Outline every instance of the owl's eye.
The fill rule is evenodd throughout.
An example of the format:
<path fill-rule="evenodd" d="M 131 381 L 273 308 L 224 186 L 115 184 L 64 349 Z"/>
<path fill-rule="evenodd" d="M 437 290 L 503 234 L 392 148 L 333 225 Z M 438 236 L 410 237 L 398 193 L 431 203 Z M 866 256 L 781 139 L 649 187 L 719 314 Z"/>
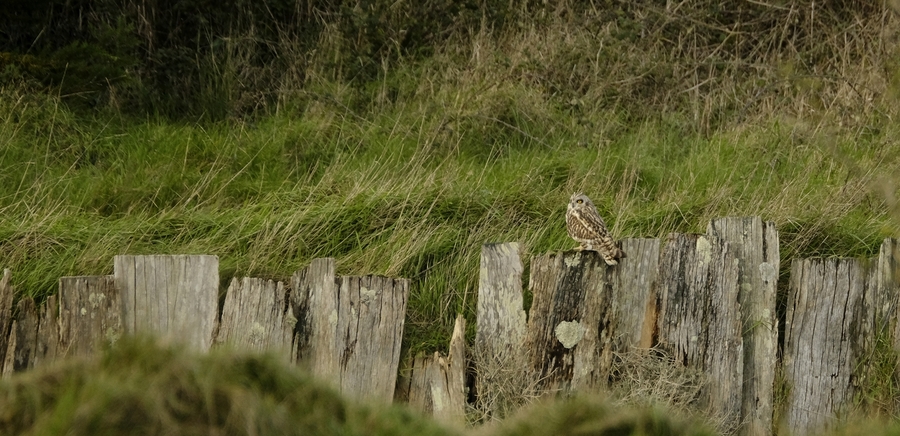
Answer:
<path fill-rule="evenodd" d="M 579 204 L 582 204 L 583 202 L 583 200 L 582 199 L 578 199 L 575 201 Z"/>

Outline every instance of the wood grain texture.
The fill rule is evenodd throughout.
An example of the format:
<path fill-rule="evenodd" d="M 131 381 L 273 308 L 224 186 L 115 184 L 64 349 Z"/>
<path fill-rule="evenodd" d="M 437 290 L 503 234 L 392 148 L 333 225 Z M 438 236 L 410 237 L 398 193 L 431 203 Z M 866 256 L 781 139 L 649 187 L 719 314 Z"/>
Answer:
<path fill-rule="evenodd" d="M 890 336 L 893 349 L 900 351 L 900 324 L 897 311 L 900 307 L 900 239 L 886 238 L 881 245 L 877 262 L 877 271 L 873 279 L 875 297 L 870 299 L 875 318 L 874 325 L 865 337 L 874 338 L 886 333 Z"/>
<path fill-rule="evenodd" d="M 765 222 L 759 217 L 727 217 L 713 220 L 708 225 L 707 234 L 730 244 L 739 263 L 739 297 L 744 347 L 743 367 L 744 381 L 741 409 L 742 434 L 749 436 L 764 436 L 772 433 L 773 402 L 778 340 L 778 322 L 776 314 L 776 298 L 778 274 L 780 266 L 779 237 L 773 221 Z"/>
<path fill-rule="evenodd" d="M 12 326 L 6 354 L 6 360 L 4 364 L 4 375 L 6 376 L 14 372 L 20 372 L 33 368 L 35 355 L 37 348 L 37 335 L 39 320 L 37 309 L 31 296 L 20 299 L 16 305 L 16 314 Z"/>
<path fill-rule="evenodd" d="M 628 254 L 627 258 L 620 260 L 620 265 L 612 270 L 612 294 L 613 302 L 612 331 L 614 351 L 626 351 L 632 348 L 651 348 L 655 343 L 657 308 L 657 299 L 656 294 L 659 269 L 660 239 L 623 239 L 622 244 L 623 250 Z"/>
<path fill-rule="evenodd" d="M 58 299 L 59 295 L 52 295 L 38 308 L 39 319 L 34 360 L 34 367 L 39 367 L 56 361 L 59 357 L 59 331 L 60 327 L 58 318 L 59 312 Z"/>
<path fill-rule="evenodd" d="M 793 434 L 813 434 L 823 430 L 832 424 L 836 414 L 846 411 L 855 393 L 854 371 L 860 359 L 866 352 L 857 341 L 862 339 L 860 335 L 871 317 L 871 307 L 864 304 L 869 273 L 858 259 L 801 259 L 792 262 L 785 330 L 784 363 L 785 378 L 790 387 L 785 415 L 788 428 Z"/>
<path fill-rule="evenodd" d="M 743 365 L 743 345 L 738 297 L 739 262 L 734 249 L 730 244 L 713 237 L 698 235 L 671 234 L 665 243 L 660 262 L 659 290 L 660 310 L 658 321 L 659 346 L 684 365 L 700 369 L 707 375 L 708 380 L 702 391 L 702 400 L 713 414 L 735 429 L 739 425 L 742 397 Z"/>
<path fill-rule="evenodd" d="M 314 260 L 306 270 L 295 274 L 296 287 L 298 295 L 292 304 L 306 311 L 299 316 L 298 332 L 307 337 L 298 339 L 299 362 L 310 369 L 316 376 L 329 382 L 344 394 L 356 399 L 386 404 L 391 403 L 396 385 L 409 285 L 407 280 L 375 276 L 334 278 L 334 259 Z"/>
<path fill-rule="evenodd" d="M 566 251 L 537 257 L 532 260 L 531 267 L 530 287 L 533 297 L 524 349 L 527 354 L 527 361 L 540 376 L 541 388 L 549 391 L 581 389 L 592 387 L 606 379 L 611 359 L 610 348 L 611 341 L 610 318 L 612 314 L 611 270 L 620 266 L 611 267 L 607 265 L 599 253 L 592 251 Z"/>
<path fill-rule="evenodd" d="M 400 381 L 410 407 L 433 417 L 442 423 L 462 428 L 465 424 L 465 409 L 466 405 L 465 392 L 465 321 L 461 314 L 456 320 L 447 357 L 436 351 L 433 356 L 420 355 L 415 357 L 408 371 L 408 376 Z"/>
<path fill-rule="evenodd" d="M 240 280 L 233 278 L 227 291 L 215 342 L 250 351 L 271 352 L 284 357 L 288 361 L 292 361 L 290 356 L 296 319 L 286 300 L 287 291 L 283 283 L 263 279 L 246 277 Z"/>
<path fill-rule="evenodd" d="M 4 268 L 2 277 L 0 280 L 0 372 L 2 372 L 5 365 L 6 357 L 6 353 L 8 346 L 11 332 L 12 314 L 14 291 L 11 282 L 11 271 Z"/>
<path fill-rule="evenodd" d="M 218 313 L 218 292 L 219 280 L 217 256 L 203 255 L 155 255 L 143 256 L 121 255 L 114 258 L 114 274 L 122 305 L 124 331 L 129 334 L 141 333 L 158 335 L 168 340 L 179 341 L 197 350 L 207 351 L 212 344 Z"/>
<path fill-rule="evenodd" d="M 292 278 L 292 307 L 298 320 L 295 342 L 297 361 L 319 378 L 331 382 L 334 387 L 340 387 L 340 363 L 338 351 L 334 348 L 338 341 L 337 323 L 338 319 L 338 289 L 335 276 L 335 262 L 333 258 L 313 259 L 309 266 L 296 272 Z"/>
<path fill-rule="evenodd" d="M 526 315 L 523 307 L 522 280 L 523 266 L 519 256 L 519 247 L 517 243 L 503 243 L 501 244 L 486 244 L 482 246 L 480 266 L 475 347 L 483 355 L 497 357 L 520 352 L 525 337 L 526 325 Z"/>
<path fill-rule="evenodd" d="M 88 276 L 62 277 L 59 281 L 59 356 L 63 357 L 95 354 L 103 345 L 115 343 L 123 334 L 122 315 L 122 307 L 114 276 Z"/>

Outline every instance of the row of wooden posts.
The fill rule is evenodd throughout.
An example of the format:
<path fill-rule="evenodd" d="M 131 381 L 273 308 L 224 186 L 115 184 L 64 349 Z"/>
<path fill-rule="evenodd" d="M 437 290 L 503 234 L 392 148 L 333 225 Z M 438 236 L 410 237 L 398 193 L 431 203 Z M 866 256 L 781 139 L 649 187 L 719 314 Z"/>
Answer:
<path fill-rule="evenodd" d="M 334 259 L 318 259 L 292 276 L 289 283 L 253 278 L 231 279 L 220 313 L 218 257 L 203 255 L 155 256 L 116 256 L 112 276 L 62 277 L 58 293 L 38 307 L 29 297 L 15 301 L 8 269 L 0 282 L 0 362 L 4 376 L 69 356 L 93 353 L 103 342 L 115 342 L 122 334 L 149 333 L 182 341 L 198 351 L 220 344 L 275 353 L 303 367 L 347 395 L 364 401 L 391 402 L 398 397 L 444 421 L 462 423 L 467 406 L 466 361 L 473 354 L 523 363 L 522 374 L 537 374 L 538 391 L 563 392 L 603 389 L 609 386 L 614 356 L 636 350 L 660 349 L 676 364 L 702 371 L 706 380 L 696 401 L 744 435 L 767 435 L 784 426 L 794 434 L 814 434 L 854 406 L 854 399 L 875 375 L 865 364 L 877 352 L 900 350 L 900 325 L 896 311 L 900 290 L 900 243 L 887 238 L 876 259 L 793 259 L 783 328 L 779 328 L 776 304 L 780 263 L 778 235 L 773 223 L 752 217 L 715 219 L 704 234 L 673 234 L 664 239 L 623 239 L 627 257 L 611 268 L 594 252 L 567 251 L 542 255 L 531 259 L 529 287 L 534 299 L 527 315 L 523 305 L 522 264 L 517 243 L 486 244 L 482 250 L 474 349 L 466 352 L 464 318 L 458 317 L 447 355 L 415 356 L 400 371 L 402 335 L 409 290 L 409 280 L 372 276 L 336 276 Z M 786 399 L 778 405 L 782 422 L 774 422 L 776 374 L 780 371 Z"/>

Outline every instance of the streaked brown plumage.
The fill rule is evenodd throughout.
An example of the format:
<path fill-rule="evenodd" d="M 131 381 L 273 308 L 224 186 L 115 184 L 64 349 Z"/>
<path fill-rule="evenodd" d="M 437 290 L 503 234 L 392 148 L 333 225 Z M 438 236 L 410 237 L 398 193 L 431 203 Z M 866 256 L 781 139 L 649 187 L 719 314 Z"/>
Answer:
<path fill-rule="evenodd" d="M 611 236 L 604 222 L 592 201 L 582 193 L 575 193 L 571 197 L 567 207 L 566 220 L 567 230 L 570 237 L 580 244 L 579 250 L 599 251 L 607 265 L 618 265 L 618 259 L 627 257 Z"/>

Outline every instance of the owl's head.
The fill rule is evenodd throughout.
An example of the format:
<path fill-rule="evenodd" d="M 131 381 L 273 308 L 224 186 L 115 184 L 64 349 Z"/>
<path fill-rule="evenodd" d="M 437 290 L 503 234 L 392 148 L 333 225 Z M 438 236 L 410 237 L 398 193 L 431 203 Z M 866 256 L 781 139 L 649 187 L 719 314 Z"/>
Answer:
<path fill-rule="evenodd" d="M 570 201 L 567 208 L 568 210 L 589 208 L 593 208 L 595 207 L 592 202 L 585 194 L 581 193 L 575 193 L 570 197 Z"/>

